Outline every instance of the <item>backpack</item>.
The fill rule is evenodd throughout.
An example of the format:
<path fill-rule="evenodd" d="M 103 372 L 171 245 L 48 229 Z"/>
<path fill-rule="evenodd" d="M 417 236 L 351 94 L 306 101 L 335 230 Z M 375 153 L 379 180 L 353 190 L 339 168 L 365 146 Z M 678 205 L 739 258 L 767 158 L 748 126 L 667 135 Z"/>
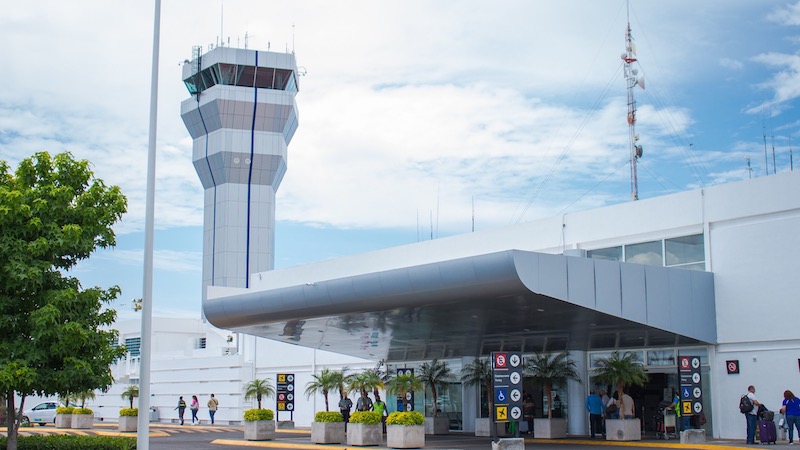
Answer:
<path fill-rule="evenodd" d="M 741 397 L 739 405 L 740 412 L 744 414 L 750 413 L 754 409 L 754 405 L 748 395 L 746 394 Z"/>

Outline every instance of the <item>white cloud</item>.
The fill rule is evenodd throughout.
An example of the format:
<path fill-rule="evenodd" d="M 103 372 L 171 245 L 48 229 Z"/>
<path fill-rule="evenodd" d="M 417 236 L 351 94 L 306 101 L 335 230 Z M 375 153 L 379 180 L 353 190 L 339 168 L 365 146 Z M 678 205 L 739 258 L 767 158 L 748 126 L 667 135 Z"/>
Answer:
<path fill-rule="evenodd" d="M 767 19 L 778 24 L 790 26 L 796 26 L 800 25 L 800 1 L 793 4 L 784 5 L 775 9 L 774 11 L 768 14 Z"/>
<path fill-rule="evenodd" d="M 743 62 L 739 60 L 730 58 L 720 58 L 719 63 L 723 68 L 734 70 L 741 70 L 744 66 Z"/>

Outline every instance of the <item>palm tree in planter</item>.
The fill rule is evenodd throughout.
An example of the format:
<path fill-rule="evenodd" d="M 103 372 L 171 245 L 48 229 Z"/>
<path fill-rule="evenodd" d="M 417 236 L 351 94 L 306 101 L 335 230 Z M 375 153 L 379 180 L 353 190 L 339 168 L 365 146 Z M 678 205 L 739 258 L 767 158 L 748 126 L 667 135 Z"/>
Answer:
<path fill-rule="evenodd" d="M 439 414 L 437 388 L 445 389 L 453 377 L 453 373 L 446 362 L 434 358 L 430 363 L 426 362 L 421 365 L 418 371 L 420 380 L 426 388 L 430 389 L 432 397 L 432 401 L 433 417 L 425 421 L 427 434 L 447 434 L 449 431 L 449 418 L 437 416 Z"/>
<path fill-rule="evenodd" d="M 139 396 L 139 387 L 136 385 L 130 385 L 121 393 L 121 397 L 129 401 L 130 408 L 120 408 L 119 427 L 119 431 L 124 432 L 132 432 L 137 431 L 138 417 L 138 408 L 134 408 L 133 403 L 133 399 Z"/>
<path fill-rule="evenodd" d="M 95 391 L 84 391 L 75 394 L 76 399 L 80 401 L 81 405 L 79 408 L 74 408 L 72 412 L 71 423 L 71 428 L 76 429 L 87 429 L 92 428 L 94 420 L 93 414 L 93 410 L 85 407 L 86 401 L 95 398 Z"/>
<path fill-rule="evenodd" d="M 346 385 L 346 390 L 349 392 L 360 392 L 360 397 L 356 403 L 358 412 L 358 406 L 362 406 L 360 410 L 371 410 L 372 403 L 370 399 L 368 402 L 368 392 L 372 391 L 377 388 L 384 388 L 384 383 L 376 372 L 371 370 L 365 370 L 365 371 L 348 376 L 345 381 Z M 362 398 L 364 404 L 362 405 Z"/>
<path fill-rule="evenodd" d="M 244 432 L 244 438 L 247 440 L 269 440 L 274 438 L 275 431 L 274 412 L 269 409 L 261 409 L 262 397 L 272 397 L 275 393 L 275 388 L 273 387 L 269 378 L 264 379 L 255 379 L 251 381 L 244 386 L 244 396 L 245 400 L 256 399 L 258 408 L 249 409 L 244 412 L 245 427 Z"/>
<path fill-rule="evenodd" d="M 647 375 L 636 353 L 628 351 L 622 354 L 615 350 L 609 357 L 601 358 L 597 361 L 597 368 L 594 374 L 594 381 L 601 383 L 616 386 L 620 404 L 621 420 L 607 420 L 607 439 L 614 440 L 641 440 L 641 435 L 640 419 L 626 420 L 623 412 L 626 408 L 623 389 L 627 386 L 643 386 L 647 381 Z"/>
<path fill-rule="evenodd" d="M 563 385 L 569 380 L 581 381 L 574 362 L 570 357 L 569 352 L 557 353 L 537 352 L 531 357 L 526 360 L 526 374 L 537 384 L 543 387 L 547 399 L 548 411 L 548 419 L 534 419 L 535 438 L 566 438 L 567 419 L 552 419 L 553 404 L 552 393 L 553 385 Z"/>
<path fill-rule="evenodd" d="M 325 402 L 325 411 L 329 411 L 329 402 L 328 395 L 330 391 L 338 387 L 341 379 L 341 373 L 325 368 L 318 374 L 312 375 L 312 381 L 307 383 L 305 393 L 307 399 L 314 395 L 319 394 L 323 395 Z"/>
<path fill-rule="evenodd" d="M 461 381 L 467 386 L 479 386 L 479 391 L 485 389 L 488 405 L 488 411 L 491 412 L 493 404 L 491 387 L 492 383 L 492 367 L 489 359 L 484 359 L 476 358 L 473 362 L 464 367 L 461 372 Z M 477 418 L 475 422 L 475 436 L 491 436 L 491 420 L 484 417 L 481 410 L 480 418 Z"/>
<path fill-rule="evenodd" d="M 386 384 L 386 390 L 388 395 L 397 395 L 402 398 L 403 408 L 404 411 L 409 411 L 408 401 L 410 396 L 409 394 L 413 392 L 423 390 L 424 386 L 423 382 L 413 373 L 406 373 L 396 375 L 389 380 Z"/>

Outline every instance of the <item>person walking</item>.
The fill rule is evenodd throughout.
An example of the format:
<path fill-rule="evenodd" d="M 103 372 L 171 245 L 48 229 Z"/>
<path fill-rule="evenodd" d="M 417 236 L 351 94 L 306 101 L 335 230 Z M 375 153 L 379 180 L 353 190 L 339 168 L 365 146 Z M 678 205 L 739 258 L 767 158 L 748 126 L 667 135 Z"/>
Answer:
<path fill-rule="evenodd" d="M 605 439 L 605 433 L 603 429 L 603 417 L 605 410 L 601 397 L 596 393 L 594 389 L 591 389 L 589 395 L 586 399 L 586 408 L 590 416 L 590 424 L 591 438 L 595 440 L 596 434 L 601 433 Z"/>
<path fill-rule="evenodd" d="M 360 397 L 357 401 L 356 407 L 357 411 L 369 411 L 373 410 L 373 403 L 369 396 L 365 395 Z"/>
<path fill-rule="evenodd" d="M 622 405 L 622 409 L 621 413 L 624 419 L 633 419 L 635 416 L 635 405 L 633 399 L 627 393 L 623 393 L 621 400 Z"/>
<path fill-rule="evenodd" d="M 748 444 L 755 444 L 755 436 L 758 418 L 757 414 L 758 408 L 761 404 L 757 399 L 755 395 L 755 386 L 749 385 L 747 393 L 742 397 L 747 397 L 754 407 L 750 411 L 745 413 L 747 429 L 746 442 Z"/>
<path fill-rule="evenodd" d="M 606 405 L 606 415 L 607 419 L 620 419 L 619 398 L 618 392 L 615 391 L 608 401 Z"/>
<path fill-rule="evenodd" d="M 209 410 L 209 414 L 212 426 L 215 424 L 215 414 L 217 411 L 219 404 L 218 398 L 215 398 L 214 393 L 210 394 L 210 398 L 207 403 L 207 406 Z"/>
<path fill-rule="evenodd" d="M 680 428 L 679 432 L 687 430 L 691 428 L 691 424 L 690 422 L 691 416 L 687 416 L 682 414 L 681 405 L 681 401 L 679 395 L 677 391 L 673 389 L 672 402 L 668 407 L 674 410 L 676 417 L 677 424 Z"/>
<path fill-rule="evenodd" d="M 184 397 L 180 395 L 178 404 L 174 410 L 178 410 L 178 416 L 180 421 L 180 425 L 184 425 L 184 415 L 186 407 L 186 403 L 183 398 Z"/>
<path fill-rule="evenodd" d="M 794 431 L 796 428 L 798 432 L 798 437 L 800 437 L 800 400 L 789 390 L 784 391 L 784 398 L 780 412 L 785 415 L 785 423 L 788 428 L 789 445 L 793 445 Z"/>
<path fill-rule="evenodd" d="M 192 425 L 199 425 L 199 419 L 197 416 L 199 409 L 199 403 L 198 398 L 196 395 L 192 395 L 192 400 L 190 404 L 190 408 L 192 416 Z M 197 423 L 194 422 L 197 421 Z"/>

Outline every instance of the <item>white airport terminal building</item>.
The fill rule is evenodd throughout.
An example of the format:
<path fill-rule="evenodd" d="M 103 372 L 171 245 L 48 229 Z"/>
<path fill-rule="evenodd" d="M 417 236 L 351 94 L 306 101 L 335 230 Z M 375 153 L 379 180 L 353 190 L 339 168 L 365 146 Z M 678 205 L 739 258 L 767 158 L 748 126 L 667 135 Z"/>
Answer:
<path fill-rule="evenodd" d="M 293 420 L 297 426 L 309 426 L 316 412 L 325 408 L 321 396 L 304 396 L 305 386 L 319 370 L 381 368 L 389 373 L 437 358 L 446 361 L 454 371 L 495 351 L 569 351 L 582 379 L 556 387 L 571 435 L 588 435 L 589 426 L 584 401 L 590 389 L 602 388 L 591 381 L 596 361 L 616 350 L 636 352 L 648 373 L 647 385 L 630 389 L 645 431 L 651 431 L 657 405 L 679 387 L 678 355 L 700 357 L 703 425 L 710 437 L 744 439 L 745 422 L 737 406 L 748 385 L 756 385 L 759 400 L 777 412 L 785 389 L 800 393 L 800 333 L 797 328 L 800 228 L 800 173 L 789 172 L 593 209 L 491 230 L 484 230 L 273 271 L 275 192 L 286 170 L 287 147 L 299 123 L 294 95 L 299 87 L 294 55 L 219 47 L 203 55 L 197 50 L 183 74 L 193 96 L 182 104 L 182 116 L 194 140 L 194 163 L 206 191 L 203 317 L 196 320 L 154 319 L 151 401 L 160 420 L 173 420 L 177 396 L 199 395 L 202 405 L 212 392 L 221 400 L 217 421 L 237 424 L 251 403 L 243 400 L 242 386 L 253 379 L 294 373 L 297 390 L 293 412 L 278 412 L 278 421 Z M 120 342 L 128 346 L 128 357 L 114 368 L 118 383 L 95 401 L 98 416 L 113 419 L 123 402 L 118 395 L 126 384 L 138 382 L 139 322 L 120 323 Z M 449 417 L 452 430 L 474 431 L 476 417 L 489 416 L 478 388 L 454 380 L 435 406 Z M 534 394 L 538 418 L 547 413 L 540 387 L 525 380 L 525 390 Z M 423 393 L 416 393 L 415 408 L 429 413 L 434 406 Z"/>

